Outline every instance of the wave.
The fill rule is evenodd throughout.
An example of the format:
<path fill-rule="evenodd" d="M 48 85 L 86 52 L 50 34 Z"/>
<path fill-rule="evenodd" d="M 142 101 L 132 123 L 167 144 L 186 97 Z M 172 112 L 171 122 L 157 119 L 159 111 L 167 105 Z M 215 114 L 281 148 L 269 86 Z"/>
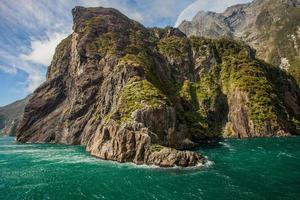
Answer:
<path fill-rule="evenodd" d="M 294 156 L 288 153 L 284 152 L 279 152 L 277 155 L 277 157 L 283 157 L 296 158 Z"/>
<path fill-rule="evenodd" d="M 98 159 L 84 153 L 78 149 L 70 148 L 69 146 L 65 148 L 54 146 L 47 146 L 47 147 L 34 144 L 19 145 L 13 144 L 5 146 L 5 150 L 0 148 L 0 154 L 17 154 L 15 155 L 21 154 L 24 156 L 29 156 L 32 163 L 47 165 L 58 164 L 75 164 L 80 163 L 99 164 L 104 166 L 107 165 L 113 165 L 114 167 L 121 168 L 128 167 L 132 168 L 157 169 L 167 169 L 165 170 L 176 169 L 185 170 L 206 168 L 210 167 L 215 163 L 205 158 L 206 159 L 205 163 L 200 163 L 195 166 L 185 167 L 177 166 L 166 168 L 160 167 L 156 165 L 147 165 L 145 164 L 141 165 L 137 165 L 133 163 L 127 162 L 129 163 L 120 163 L 115 161 Z"/>
<path fill-rule="evenodd" d="M 40 153 L 40 155 L 47 155 L 51 154 L 52 153 L 56 154 L 62 152 L 71 152 L 75 150 L 69 149 L 71 150 L 63 149 L 65 150 L 48 149 L 17 149 L 13 150 L 15 149 L 1 150 L 0 148 L 0 153 L 3 154 L 33 154 L 33 153 L 37 155 L 39 155 L 39 154 L 36 153 Z"/>
<path fill-rule="evenodd" d="M 223 146 L 231 151 L 235 151 L 235 150 L 230 144 L 223 142 L 219 142 L 219 144 L 223 145 Z"/>
<path fill-rule="evenodd" d="M 174 165 L 176 166 L 166 168 L 155 165 L 146 165 L 148 164 L 137 165 L 133 163 L 127 163 L 127 165 L 136 168 L 153 169 L 171 170 L 177 169 L 184 170 L 188 170 L 199 169 L 208 168 L 215 164 L 214 163 L 214 162 L 207 159 L 206 159 L 205 163 L 198 163 L 198 164 L 194 166 L 185 167 Z M 124 164 L 123 162 L 122 165 Z"/>

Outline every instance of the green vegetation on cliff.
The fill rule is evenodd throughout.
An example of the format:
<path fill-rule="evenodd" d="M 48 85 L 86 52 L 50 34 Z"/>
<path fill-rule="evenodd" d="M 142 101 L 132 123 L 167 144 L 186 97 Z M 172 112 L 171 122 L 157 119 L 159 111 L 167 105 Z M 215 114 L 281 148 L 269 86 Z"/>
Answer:
<path fill-rule="evenodd" d="M 170 36 L 171 37 L 164 38 L 159 42 L 158 47 L 160 53 L 170 59 L 172 59 L 177 63 L 181 62 L 184 58 L 188 57 L 190 48 L 189 44 L 188 39 L 184 37 Z"/>
<path fill-rule="evenodd" d="M 191 132 L 195 135 L 200 135 L 200 137 L 218 136 L 218 134 L 224 125 L 224 121 L 226 121 L 227 104 L 226 97 L 229 98 L 237 90 L 246 92 L 248 99 L 247 103 L 248 111 L 248 116 L 253 124 L 255 131 L 262 133 L 269 129 L 273 129 L 269 132 L 280 130 L 280 127 L 298 127 L 294 119 L 290 116 L 294 115 L 286 105 L 284 98 L 284 92 L 282 89 L 285 83 L 289 81 L 289 77 L 282 71 L 261 61 L 254 58 L 254 52 L 245 44 L 231 40 L 224 39 L 214 40 L 202 38 L 191 37 L 190 40 L 193 52 L 198 52 L 206 48 L 208 48 L 212 56 L 210 63 L 209 69 L 202 68 L 199 80 L 192 82 L 188 80 L 183 82 L 179 92 L 180 96 L 191 105 L 180 113 L 188 123 Z M 223 119 L 219 117 L 224 113 Z M 217 121 L 211 119 L 212 115 Z M 281 78 L 277 81 L 274 77 Z"/>
<path fill-rule="evenodd" d="M 148 107 L 154 108 L 166 105 L 167 100 L 166 96 L 149 82 L 146 80 L 142 80 L 140 81 L 136 81 L 130 82 L 122 89 L 120 97 L 120 101 L 118 107 L 118 111 L 121 115 L 121 121 L 125 121 L 130 119 L 131 115 L 134 111 Z"/>
<path fill-rule="evenodd" d="M 273 41 L 273 47 L 268 59 L 266 60 L 277 65 L 281 65 L 281 58 L 284 58 L 288 60 L 288 71 L 296 80 L 299 86 L 300 84 L 300 72 L 299 68 L 300 64 L 300 55 L 299 57 L 300 50 L 299 46 L 300 42 L 300 7 L 289 7 L 285 10 L 281 11 L 283 16 L 280 20 L 276 22 L 275 27 Z"/>
<path fill-rule="evenodd" d="M 100 34 L 95 41 L 89 44 L 88 50 L 99 53 L 101 57 L 108 55 L 118 57 L 118 68 L 130 67 L 136 68 L 139 78 L 134 78 L 122 89 L 118 106 L 104 118 L 106 122 L 115 112 L 120 115 L 120 121 L 129 121 L 133 112 L 146 107 L 172 106 L 176 108 L 176 114 L 178 122 L 186 125 L 193 138 L 202 139 L 221 136 L 222 131 L 228 121 L 227 117 L 230 106 L 228 100 L 238 91 L 244 92 L 247 97 L 245 119 L 249 119 L 248 124 L 252 124 L 252 131 L 262 133 L 267 131 L 273 133 L 277 131 L 290 129 L 295 131 L 299 117 L 294 115 L 293 111 L 284 100 L 283 82 L 288 81 L 288 75 L 278 69 L 255 58 L 255 53 L 250 47 L 241 42 L 228 39 L 208 39 L 200 37 L 192 37 L 188 38 L 178 33 L 176 29 L 169 28 L 163 29 L 152 29 L 149 33 L 137 23 L 133 23 L 125 30 L 127 34 L 120 35 L 118 31 Z M 88 28 L 94 23 L 99 23 L 100 18 L 96 17 L 89 20 L 84 31 L 91 32 L 93 28 Z M 282 79 L 274 79 L 274 72 Z"/>
<path fill-rule="evenodd" d="M 241 42 L 225 39 L 214 40 L 196 37 L 187 38 L 182 32 L 175 28 L 157 29 L 148 29 L 128 18 L 115 9 L 77 7 L 72 10 L 74 22 L 74 32 L 58 46 L 45 83 L 36 90 L 26 106 L 23 118 L 19 124 L 17 142 L 51 142 L 86 145 L 88 151 L 96 157 L 123 162 L 133 162 L 139 164 L 153 164 L 161 166 L 193 166 L 205 162 L 205 158 L 193 152 L 182 151 L 194 147 L 203 140 L 225 136 L 242 137 L 280 136 L 299 133 L 300 109 L 300 91 L 294 80 L 285 72 L 257 59 L 253 49 Z"/>

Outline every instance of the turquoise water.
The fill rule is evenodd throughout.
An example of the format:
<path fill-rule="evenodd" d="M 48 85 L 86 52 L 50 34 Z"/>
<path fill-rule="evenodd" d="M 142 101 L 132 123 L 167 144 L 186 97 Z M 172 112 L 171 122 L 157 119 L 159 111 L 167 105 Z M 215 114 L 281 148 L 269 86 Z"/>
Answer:
<path fill-rule="evenodd" d="M 227 140 L 200 148 L 198 152 L 204 152 L 212 162 L 201 168 L 185 170 L 181 169 L 165 169 L 138 167 L 132 164 L 120 164 L 113 162 L 99 160 L 88 155 L 82 147 L 50 144 L 22 145 L 13 144 L 14 138 L 8 137 L 0 137 L 0 200 L 13 199 L 109 199 L 116 200 L 129 199 L 147 200 L 168 199 L 172 200 L 181 199 L 256 199 L 300 199 L 300 137 L 239 140 Z"/>

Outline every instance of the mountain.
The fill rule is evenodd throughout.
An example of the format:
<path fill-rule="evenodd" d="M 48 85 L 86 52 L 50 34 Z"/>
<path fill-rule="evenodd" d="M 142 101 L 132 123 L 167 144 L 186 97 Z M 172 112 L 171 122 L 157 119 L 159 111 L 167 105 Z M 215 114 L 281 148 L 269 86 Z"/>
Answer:
<path fill-rule="evenodd" d="M 190 21 L 184 21 L 178 28 L 189 36 L 202 36 L 212 38 L 218 38 L 222 37 L 233 38 L 244 41 L 257 51 L 258 58 L 262 59 L 289 72 L 297 81 L 300 86 L 300 0 L 255 0 L 251 3 L 235 5 L 226 9 L 224 13 L 205 12 L 201 11 Z"/>
<path fill-rule="evenodd" d="M 162 29 L 154 28 L 148 29 L 139 23 L 128 18 L 117 10 L 109 8 L 92 8 L 74 7 L 73 12 L 73 33 L 59 44 L 47 73 L 47 80 L 34 93 L 25 108 L 24 115 L 18 127 L 17 142 L 49 142 L 85 145 L 88 152 L 95 157 L 123 162 L 130 162 L 168 167 L 175 166 L 193 166 L 205 162 L 204 157 L 188 150 L 194 147 L 200 142 L 219 137 L 251 137 L 280 136 L 299 134 L 300 108 L 300 92 L 294 79 L 285 72 L 256 58 L 255 51 L 245 44 L 229 39 L 208 39 L 196 37 L 187 38 L 180 30 L 169 27 Z"/>
<path fill-rule="evenodd" d="M 26 97 L 26 98 L 15 102 L 6 106 L 2 107 L 0 107 L 0 135 L 5 135 L 14 136 L 16 133 L 16 129 L 19 121 L 22 116 L 25 106 L 29 98 L 30 97 Z"/>

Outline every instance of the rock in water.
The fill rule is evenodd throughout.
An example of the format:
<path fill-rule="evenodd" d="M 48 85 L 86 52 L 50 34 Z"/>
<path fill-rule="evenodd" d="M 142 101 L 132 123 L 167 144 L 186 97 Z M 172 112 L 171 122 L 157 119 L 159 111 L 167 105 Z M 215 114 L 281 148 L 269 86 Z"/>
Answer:
<path fill-rule="evenodd" d="M 291 77 L 284 72 L 255 58 L 254 51 L 246 45 L 232 40 L 213 40 L 195 37 L 188 39 L 180 30 L 172 28 L 158 29 L 147 29 L 139 23 L 128 18 L 115 9 L 75 7 L 73 11 L 74 24 L 73 33 L 59 44 L 47 74 L 47 81 L 36 90 L 25 109 L 24 116 L 18 128 L 17 141 L 22 142 L 52 142 L 68 144 L 81 144 L 86 146 L 86 150 L 96 157 L 123 162 L 130 162 L 168 167 L 177 166 L 194 166 L 205 162 L 204 156 L 186 150 L 195 146 L 199 141 L 222 136 L 222 132 L 226 127 L 226 134 L 234 137 L 271 136 L 297 134 L 299 129 L 299 89 Z"/>
<path fill-rule="evenodd" d="M 296 79 L 299 86 L 300 84 L 300 6 L 300 0 L 254 0 L 253 2 L 245 4 L 241 4 L 229 7 L 224 13 L 205 12 L 201 11 L 190 21 L 183 21 L 178 28 L 189 36 L 202 36 L 212 38 L 228 37 L 237 39 L 245 42 L 257 50 L 257 56 L 262 59 L 275 65 L 278 66 L 287 71 Z"/>

